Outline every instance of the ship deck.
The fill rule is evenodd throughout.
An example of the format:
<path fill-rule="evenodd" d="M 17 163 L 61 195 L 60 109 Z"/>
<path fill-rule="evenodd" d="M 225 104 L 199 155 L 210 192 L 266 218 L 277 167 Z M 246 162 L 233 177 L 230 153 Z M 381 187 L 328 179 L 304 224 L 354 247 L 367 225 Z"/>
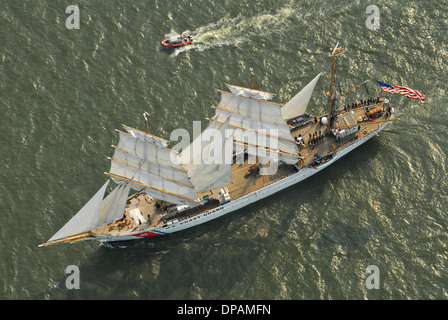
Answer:
<path fill-rule="evenodd" d="M 381 101 L 369 105 L 348 109 L 354 113 L 354 117 L 361 127 L 357 132 L 338 140 L 332 135 L 326 136 L 317 144 L 311 146 L 308 139 L 309 135 L 321 131 L 324 135 L 327 127 L 319 122 L 322 117 L 317 117 L 318 121 L 313 117 L 297 126 L 291 128 L 291 133 L 294 138 L 301 136 L 305 139 L 305 144 L 299 148 L 300 155 L 303 159 L 302 167 L 313 165 L 316 154 L 320 157 L 332 154 L 369 134 L 391 119 L 392 114 L 386 110 L 388 105 Z M 131 198 L 128 202 L 123 219 L 97 229 L 92 232 L 98 235 L 106 234 L 115 235 L 123 235 L 139 231 L 147 230 L 164 224 L 168 220 L 163 218 L 170 206 L 158 200 L 153 199 L 144 194 L 139 194 Z M 232 164 L 232 177 L 233 183 L 223 188 L 219 188 L 205 192 L 196 194 L 198 198 L 218 199 L 222 204 L 221 195 L 223 190 L 229 195 L 231 201 L 235 200 L 296 173 L 300 166 L 281 163 L 275 173 L 270 175 L 261 175 L 258 171 L 251 172 L 252 163 L 248 163 L 249 158 L 243 164 Z M 185 219 L 211 208 L 219 206 L 219 202 L 201 207 L 200 209 L 192 210 L 175 218 L 179 220 Z M 367 121 L 358 121 L 366 115 L 366 111 L 382 105 L 385 110 L 375 119 L 367 119 Z M 336 112 L 336 115 L 344 113 L 348 110 L 341 109 Z"/>

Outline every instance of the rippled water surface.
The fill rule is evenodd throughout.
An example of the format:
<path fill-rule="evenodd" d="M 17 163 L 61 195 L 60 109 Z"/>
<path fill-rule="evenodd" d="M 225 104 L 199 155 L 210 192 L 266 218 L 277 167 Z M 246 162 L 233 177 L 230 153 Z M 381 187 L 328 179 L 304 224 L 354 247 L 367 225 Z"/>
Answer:
<path fill-rule="evenodd" d="M 380 30 L 369 30 L 366 25 L 368 1 L 314 1 L 193 0 L 77 1 L 80 12 L 80 30 L 65 28 L 67 1 L 2 0 L 0 7 L 0 153 L 3 160 L 0 169 L 0 298 L 6 299 L 448 299 L 447 248 L 447 110 L 446 83 L 448 62 L 447 29 L 448 14 L 445 1 L 376 1 L 380 14 Z M 213 116 L 212 106 L 219 102 L 218 89 L 225 89 L 225 83 L 250 86 L 249 68 L 255 68 L 255 87 L 278 94 L 274 101 L 284 104 L 319 72 L 323 71 L 309 108 L 325 113 L 331 72 L 330 47 L 339 42 L 346 52 L 338 64 L 337 89 L 343 92 L 368 79 L 414 88 L 426 94 L 426 105 L 397 95 L 386 94 L 372 81 L 346 96 L 344 102 L 378 94 L 390 100 L 400 117 L 380 134 L 337 163 L 304 182 L 223 218 L 169 237 L 109 245 L 90 242 L 41 248 L 37 246 L 50 238 L 104 184 L 112 144 L 117 142 L 115 130 L 123 123 L 144 129 L 143 111 L 151 113 L 151 131 L 167 139 L 174 128 L 192 129 L 193 121 Z M 161 51 L 160 42 L 168 34 L 188 32 L 195 37 L 194 45 L 172 52 Z M 65 268 L 70 265 L 80 267 L 80 290 L 67 290 Z M 380 289 L 366 289 L 366 267 L 375 264 L 380 272 Z"/>

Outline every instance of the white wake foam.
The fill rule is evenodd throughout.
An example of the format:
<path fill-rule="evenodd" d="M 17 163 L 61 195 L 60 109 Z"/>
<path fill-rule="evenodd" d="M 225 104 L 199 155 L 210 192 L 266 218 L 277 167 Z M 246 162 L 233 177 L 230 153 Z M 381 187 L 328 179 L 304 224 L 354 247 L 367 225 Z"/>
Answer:
<path fill-rule="evenodd" d="M 193 31 L 186 30 L 181 34 L 189 34 L 193 36 L 194 40 L 192 45 L 184 46 L 175 50 L 170 56 L 175 57 L 181 53 L 193 50 L 202 51 L 217 47 L 230 46 L 238 46 L 241 44 L 248 43 L 253 38 L 267 36 L 271 33 L 273 28 L 278 27 L 285 23 L 287 19 L 295 13 L 291 6 L 280 8 L 276 13 L 272 14 L 267 13 L 257 15 L 250 17 L 239 16 L 232 18 L 227 16 L 220 19 L 219 21 L 200 27 Z M 169 37 L 179 35 L 174 29 L 165 37 Z"/>

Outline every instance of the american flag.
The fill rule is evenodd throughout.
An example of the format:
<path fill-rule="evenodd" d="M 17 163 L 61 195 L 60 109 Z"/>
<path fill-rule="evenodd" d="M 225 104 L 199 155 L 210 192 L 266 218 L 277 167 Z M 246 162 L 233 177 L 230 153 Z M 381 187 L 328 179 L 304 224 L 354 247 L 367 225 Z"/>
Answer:
<path fill-rule="evenodd" d="M 389 93 L 394 94 L 398 93 L 412 99 L 419 99 L 424 105 L 425 101 L 425 96 L 421 93 L 413 89 L 392 85 L 387 84 L 377 81 L 376 81 L 382 88 L 384 91 Z"/>

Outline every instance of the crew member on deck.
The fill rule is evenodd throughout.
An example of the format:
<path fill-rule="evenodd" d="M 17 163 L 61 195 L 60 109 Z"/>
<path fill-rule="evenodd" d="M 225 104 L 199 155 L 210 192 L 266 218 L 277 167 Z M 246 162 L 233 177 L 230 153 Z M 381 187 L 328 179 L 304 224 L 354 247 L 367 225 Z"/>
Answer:
<path fill-rule="evenodd" d="M 296 144 L 301 147 L 304 146 L 304 141 L 302 137 L 301 138 L 301 134 L 299 134 L 299 136 L 295 138 L 296 140 Z"/>

